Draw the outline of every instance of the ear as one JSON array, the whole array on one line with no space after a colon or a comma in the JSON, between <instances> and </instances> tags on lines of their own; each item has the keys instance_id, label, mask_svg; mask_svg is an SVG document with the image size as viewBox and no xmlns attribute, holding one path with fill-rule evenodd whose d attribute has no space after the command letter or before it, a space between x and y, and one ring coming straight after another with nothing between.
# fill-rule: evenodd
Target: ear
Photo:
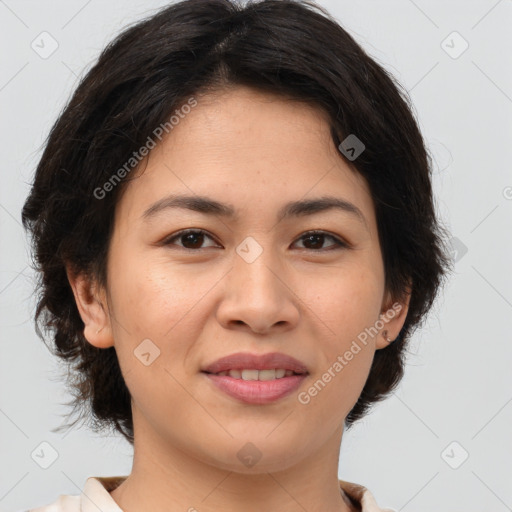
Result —
<instances>
[{"instance_id":1,"label":"ear","mask_svg":"<svg viewBox=\"0 0 512 512\"><path fill-rule=\"evenodd\" d=\"M80 315L84 324L84 336L90 344L98 348L107 348L114 345L107 301L105 291L99 287L98 283L82 273L74 274L67 265L66 270L69 283L70 283Z\"/></svg>"},{"instance_id":2,"label":"ear","mask_svg":"<svg viewBox=\"0 0 512 512\"><path fill-rule=\"evenodd\" d=\"M381 311L379 326L383 324L378 333L375 346L376 350L385 348L397 338L405 322L407 316L411 294L411 287L409 286L401 299L394 300L390 293L386 291Z\"/></svg>"}]
</instances>

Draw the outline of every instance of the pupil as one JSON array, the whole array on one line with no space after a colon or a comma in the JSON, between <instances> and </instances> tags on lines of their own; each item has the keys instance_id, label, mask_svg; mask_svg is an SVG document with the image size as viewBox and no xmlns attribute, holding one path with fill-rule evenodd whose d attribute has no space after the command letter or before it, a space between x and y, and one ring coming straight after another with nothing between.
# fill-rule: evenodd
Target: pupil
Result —
<instances>
[{"instance_id":1,"label":"pupil","mask_svg":"<svg viewBox=\"0 0 512 512\"><path fill-rule=\"evenodd\" d=\"M203 235L200 233L188 233L184 235L185 239L185 241L183 245L186 246L188 242L192 242L191 243L194 247L203 245L202 244L202 239ZM194 241L195 239L199 238L199 243L197 243L197 239L195 244Z\"/></svg>"},{"instance_id":2,"label":"pupil","mask_svg":"<svg viewBox=\"0 0 512 512\"><path fill-rule=\"evenodd\" d=\"M318 242L318 239L322 239L323 235L319 234L310 234L306 239L306 243L309 239L309 241L313 241L313 244L315 247L318 246L318 243L316 245L314 242L315 238ZM322 243L320 243L320 248L322 245Z\"/></svg>"},{"instance_id":3,"label":"pupil","mask_svg":"<svg viewBox=\"0 0 512 512\"><path fill-rule=\"evenodd\" d=\"M182 236L182 242L184 246L191 245L195 248L202 245L203 237L204 235L201 233L188 233ZM319 234L310 234L305 239L305 245L311 243L314 248L322 247L323 237L325 235Z\"/></svg>"}]
</instances>

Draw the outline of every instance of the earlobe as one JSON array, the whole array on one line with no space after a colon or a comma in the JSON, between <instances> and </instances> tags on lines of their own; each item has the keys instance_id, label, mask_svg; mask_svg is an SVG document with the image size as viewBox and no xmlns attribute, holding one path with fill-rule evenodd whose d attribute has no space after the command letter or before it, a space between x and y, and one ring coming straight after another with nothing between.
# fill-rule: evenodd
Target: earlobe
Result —
<instances>
[{"instance_id":1,"label":"earlobe","mask_svg":"<svg viewBox=\"0 0 512 512\"><path fill-rule=\"evenodd\" d=\"M107 348L114 345L105 293L101 291L97 283L83 273L73 274L68 267L66 269L68 280L72 289L76 304L80 315L84 324L84 336L90 344L98 348Z\"/></svg>"},{"instance_id":2,"label":"earlobe","mask_svg":"<svg viewBox=\"0 0 512 512\"><path fill-rule=\"evenodd\" d=\"M408 311L411 292L409 288L401 300L392 301L389 294L385 303L386 305L381 312L379 320L379 333L376 340L376 350L385 348L395 341L399 334L405 322Z\"/></svg>"}]
</instances>

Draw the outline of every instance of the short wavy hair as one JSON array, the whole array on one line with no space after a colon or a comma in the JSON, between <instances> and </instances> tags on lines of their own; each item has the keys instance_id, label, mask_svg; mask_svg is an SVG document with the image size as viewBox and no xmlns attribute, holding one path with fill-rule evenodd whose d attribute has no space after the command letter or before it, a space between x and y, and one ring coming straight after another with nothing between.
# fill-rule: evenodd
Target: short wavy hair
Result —
<instances>
[{"instance_id":1,"label":"short wavy hair","mask_svg":"<svg viewBox=\"0 0 512 512\"><path fill-rule=\"evenodd\" d=\"M99 349L87 342L65 267L95 278L103 287L107 285L106 264L116 205L129 176L100 201L95 193L169 117L171 113L193 95L242 85L313 105L329 116L332 138L337 147L351 133L365 144L365 150L350 165L367 180L374 202L385 271L385 285L394 298L409 296L409 310L399 337L386 348L376 351L363 392L345 420L347 429L367 412L371 406L394 390L403 376L407 342L432 306L450 265L443 237L445 231L435 213L431 181L432 161L421 136L407 92L382 66L369 56L327 11L312 2L295 0L264 0L243 5L231 0L187 0L173 4L130 26L107 45L92 68L84 76L49 133L22 216L23 225L31 235L34 268L39 276L35 317L36 333L44 340L49 333L52 342L48 349L68 364L68 387L74 396L72 404L95 432L110 426L133 444L133 425L130 394L123 378L114 347Z\"/></svg>"}]
</instances>

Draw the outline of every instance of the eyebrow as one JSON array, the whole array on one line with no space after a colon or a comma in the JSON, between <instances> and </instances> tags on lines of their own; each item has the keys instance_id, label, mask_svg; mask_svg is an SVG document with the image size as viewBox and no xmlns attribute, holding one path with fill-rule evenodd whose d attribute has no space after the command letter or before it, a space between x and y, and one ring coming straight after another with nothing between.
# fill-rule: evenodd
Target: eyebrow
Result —
<instances>
[{"instance_id":1,"label":"eyebrow","mask_svg":"<svg viewBox=\"0 0 512 512\"><path fill-rule=\"evenodd\" d=\"M240 218L232 205L219 202L211 198L204 196L198 196L180 195L172 194L157 201L144 211L142 218L147 220L153 217L157 214L169 208L177 208L186 209L208 215L225 217L236 221ZM297 217L307 216L334 209L340 210L352 215L368 227L367 221L360 209L353 204L344 199L331 196L324 196L317 198L288 202L280 209L277 215L278 222L282 220Z\"/></svg>"}]
</instances>

